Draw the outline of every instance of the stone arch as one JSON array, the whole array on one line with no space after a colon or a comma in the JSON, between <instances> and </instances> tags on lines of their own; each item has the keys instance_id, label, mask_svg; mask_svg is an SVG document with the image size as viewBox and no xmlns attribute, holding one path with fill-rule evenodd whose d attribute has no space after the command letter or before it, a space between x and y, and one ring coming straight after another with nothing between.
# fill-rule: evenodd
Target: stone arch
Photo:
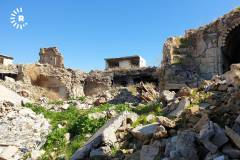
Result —
<instances>
[{"instance_id":1,"label":"stone arch","mask_svg":"<svg viewBox=\"0 0 240 160\"><path fill-rule=\"evenodd\" d=\"M230 65L234 63L240 63L240 20L239 22L232 25L223 31L223 32L220 37L220 45L222 53L222 71L225 72L229 70L230 69Z\"/></svg>"}]
</instances>

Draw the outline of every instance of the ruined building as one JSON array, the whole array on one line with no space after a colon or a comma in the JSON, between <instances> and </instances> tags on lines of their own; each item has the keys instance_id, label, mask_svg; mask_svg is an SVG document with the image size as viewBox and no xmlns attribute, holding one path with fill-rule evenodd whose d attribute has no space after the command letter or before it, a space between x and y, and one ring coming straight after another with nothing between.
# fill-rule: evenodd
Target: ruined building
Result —
<instances>
[{"instance_id":1,"label":"ruined building","mask_svg":"<svg viewBox=\"0 0 240 160\"><path fill-rule=\"evenodd\" d=\"M11 77L15 79L16 79L18 72L18 70L16 66L14 65L13 64L13 57L6 56L4 55L0 55L0 79L4 80L6 76Z\"/></svg>"},{"instance_id":2,"label":"ruined building","mask_svg":"<svg viewBox=\"0 0 240 160\"><path fill-rule=\"evenodd\" d=\"M106 66L106 70L122 69L126 69L137 68L146 67L146 61L141 57L137 55L133 55L135 56L122 57L118 58L106 58L105 60Z\"/></svg>"},{"instance_id":3,"label":"ruined building","mask_svg":"<svg viewBox=\"0 0 240 160\"><path fill-rule=\"evenodd\" d=\"M225 73L223 72L228 71L231 64L240 62L240 44L239 46L240 38L240 9L238 8L227 14L219 18L213 22L207 25L201 27L197 29L188 30L183 37L172 37L167 40L164 45L163 50L163 58L161 66L160 86L165 89L178 89L181 87L186 85L191 86L197 86L199 81L202 79L210 79L213 75Z\"/></svg>"},{"instance_id":4,"label":"ruined building","mask_svg":"<svg viewBox=\"0 0 240 160\"><path fill-rule=\"evenodd\" d=\"M40 57L39 63L44 64L49 64L55 67L64 67L64 64L63 57L60 52L56 47L52 47L48 48L41 48L40 51L39 55Z\"/></svg>"},{"instance_id":5,"label":"ruined building","mask_svg":"<svg viewBox=\"0 0 240 160\"><path fill-rule=\"evenodd\" d=\"M13 57L6 56L4 55L0 55L0 65L8 65L13 64Z\"/></svg>"}]
</instances>

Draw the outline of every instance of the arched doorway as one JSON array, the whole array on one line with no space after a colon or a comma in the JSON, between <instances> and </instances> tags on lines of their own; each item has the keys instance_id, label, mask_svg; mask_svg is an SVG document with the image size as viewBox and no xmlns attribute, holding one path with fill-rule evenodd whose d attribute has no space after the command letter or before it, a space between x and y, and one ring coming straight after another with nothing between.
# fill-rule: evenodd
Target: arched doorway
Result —
<instances>
[{"instance_id":1,"label":"arched doorway","mask_svg":"<svg viewBox=\"0 0 240 160\"><path fill-rule=\"evenodd\" d=\"M232 30L227 36L225 41L225 45L222 49L223 57L223 72L230 70L230 65L236 63L240 63L240 26L238 26Z\"/></svg>"}]
</instances>

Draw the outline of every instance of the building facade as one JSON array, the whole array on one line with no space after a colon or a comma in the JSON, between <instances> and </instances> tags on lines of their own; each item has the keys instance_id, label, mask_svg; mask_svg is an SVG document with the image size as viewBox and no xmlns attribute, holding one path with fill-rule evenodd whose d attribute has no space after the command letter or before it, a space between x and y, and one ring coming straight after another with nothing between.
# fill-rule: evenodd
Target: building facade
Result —
<instances>
[{"instance_id":1,"label":"building facade","mask_svg":"<svg viewBox=\"0 0 240 160\"><path fill-rule=\"evenodd\" d=\"M120 69L124 69L139 68L146 67L146 62L141 56L135 55L133 56L124 57L116 58L109 58L105 59L106 66L105 69L108 70Z\"/></svg>"}]
</instances>

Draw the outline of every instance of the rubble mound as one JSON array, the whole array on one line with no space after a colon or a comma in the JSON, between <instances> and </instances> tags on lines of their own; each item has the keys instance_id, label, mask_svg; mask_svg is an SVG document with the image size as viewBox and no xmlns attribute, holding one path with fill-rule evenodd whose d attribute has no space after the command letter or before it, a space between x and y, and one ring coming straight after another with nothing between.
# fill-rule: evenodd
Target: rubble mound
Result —
<instances>
[{"instance_id":1,"label":"rubble mound","mask_svg":"<svg viewBox=\"0 0 240 160\"><path fill-rule=\"evenodd\" d=\"M48 134L50 130L50 125L46 119L42 115L38 115L28 108L18 107L13 104L9 102L2 102L0 105L0 113L1 111L0 122L0 159L9 160L13 160L22 159L25 154L38 150L42 147L46 140Z\"/></svg>"}]
</instances>

